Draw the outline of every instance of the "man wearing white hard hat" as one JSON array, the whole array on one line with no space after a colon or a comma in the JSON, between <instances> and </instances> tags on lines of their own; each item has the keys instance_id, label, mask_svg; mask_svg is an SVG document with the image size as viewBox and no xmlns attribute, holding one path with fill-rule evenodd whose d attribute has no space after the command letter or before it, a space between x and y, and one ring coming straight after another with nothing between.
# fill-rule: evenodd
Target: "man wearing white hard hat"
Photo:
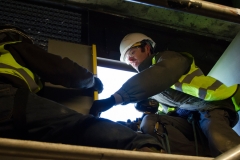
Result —
<instances>
[{"instance_id":1,"label":"man wearing white hard hat","mask_svg":"<svg viewBox=\"0 0 240 160\"><path fill-rule=\"evenodd\" d=\"M211 151L211 156L215 157L240 144L240 138L232 128L236 123L238 119L237 111L239 110L239 106L232 103L232 101L238 91L238 84L229 87L217 80L202 73L201 69L196 66L192 55L184 52L166 51L154 53L155 42L149 37L141 33L130 33L124 37L120 44L120 51L121 55L120 60L130 65L138 71L139 73L134 76L124 83L120 89L106 99L95 101L92 106L90 113L94 115L99 115L99 113L107 110L115 105L121 104L124 105L130 103L137 103L150 97L156 100L164 106L178 108L191 111L197 111L200 116L198 121L201 129L208 141L208 145ZM155 114L150 114L144 117L141 128L144 133L154 134L148 126L149 125L142 125L149 120L160 118ZM170 125L165 125L166 130L173 126L179 130L178 126ZM182 137L176 137L176 139L184 139L183 135ZM187 132L190 131L187 127Z\"/></svg>"}]
</instances>

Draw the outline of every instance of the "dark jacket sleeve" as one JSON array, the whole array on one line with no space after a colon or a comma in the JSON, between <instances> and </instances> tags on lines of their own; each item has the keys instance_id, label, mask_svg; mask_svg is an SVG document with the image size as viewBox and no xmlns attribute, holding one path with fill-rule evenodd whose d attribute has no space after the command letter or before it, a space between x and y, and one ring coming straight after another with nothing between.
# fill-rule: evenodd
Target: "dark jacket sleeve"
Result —
<instances>
[{"instance_id":1,"label":"dark jacket sleeve","mask_svg":"<svg viewBox=\"0 0 240 160\"><path fill-rule=\"evenodd\" d=\"M167 51L160 53L158 60L156 64L148 68L137 74L124 83L122 87L113 95L116 97L120 97L117 95L120 95L122 99L122 104L128 104L126 103L136 102L150 97L159 93L160 93L168 88L169 88L178 81L181 76L186 73L189 68L191 64L191 60L183 56L179 53L171 51ZM142 63L146 63L144 62L149 60L151 65L151 59L147 59ZM118 100L115 101L119 102Z\"/></svg>"},{"instance_id":2,"label":"dark jacket sleeve","mask_svg":"<svg viewBox=\"0 0 240 160\"><path fill-rule=\"evenodd\" d=\"M46 82L49 82L53 84L60 85L70 88L77 88L81 89L86 88L91 88L94 84L94 79L93 74L83 67L74 62L67 57L61 58L60 56L52 54L47 52L41 48L35 45L30 44L21 42L22 43L11 44L5 45L5 49L9 50L10 52L18 63L27 68L37 75Z\"/></svg>"}]
</instances>

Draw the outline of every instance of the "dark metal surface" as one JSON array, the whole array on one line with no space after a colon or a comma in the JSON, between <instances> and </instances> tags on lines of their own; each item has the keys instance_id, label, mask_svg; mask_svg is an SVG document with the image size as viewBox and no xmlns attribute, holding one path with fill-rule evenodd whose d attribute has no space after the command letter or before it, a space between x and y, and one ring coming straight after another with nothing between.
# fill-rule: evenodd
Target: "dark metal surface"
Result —
<instances>
[{"instance_id":1,"label":"dark metal surface","mask_svg":"<svg viewBox=\"0 0 240 160\"><path fill-rule=\"evenodd\" d=\"M5 24L10 24L15 25L21 28L33 38L34 42L38 44L47 50L47 44L49 38L65 41L78 43L82 43L82 35L83 31L82 23L82 19L84 12L69 11L67 8L63 9L52 6L48 6L34 3L31 3L28 1L4 0L0 0L0 23Z\"/></svg>"}]
</instances>

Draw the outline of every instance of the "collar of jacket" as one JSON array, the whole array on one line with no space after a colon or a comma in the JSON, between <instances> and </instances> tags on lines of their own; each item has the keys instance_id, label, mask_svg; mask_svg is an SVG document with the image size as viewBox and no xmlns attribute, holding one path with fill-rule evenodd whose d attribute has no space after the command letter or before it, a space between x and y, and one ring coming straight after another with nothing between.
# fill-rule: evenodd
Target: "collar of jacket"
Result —
<instances>
[{"instance_id":1,"label":"collar of jacket","mask_svg":"<svg viewBox=\"0 0 240 160\"><path fill-rule=\"evenodd\" d=\"M144 60L138 67L138 72L142 72L144 70L148 68L152 65L152 59L155 55L156 57L156 61L158 59L159 55L159 53L155 53L151 55Z\"/></svg>"}]
</instances>

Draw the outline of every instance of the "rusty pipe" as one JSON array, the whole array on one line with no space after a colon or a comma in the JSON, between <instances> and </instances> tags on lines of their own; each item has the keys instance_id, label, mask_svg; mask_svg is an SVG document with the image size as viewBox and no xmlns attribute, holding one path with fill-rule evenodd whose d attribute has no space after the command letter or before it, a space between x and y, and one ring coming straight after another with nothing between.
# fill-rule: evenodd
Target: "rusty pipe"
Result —
<instances>
[{"instance_id":1,"label":"rusty pipe","mask_svg":"<svg viewBox=\"0 0 240 160\"><path fill-rule=\"evenodd\" d=\"M205 16L209 17L223 20L238 23L240 24L240 9L222 5L214 3L201 0L124 0L130 2L141 3L147 5L158 7L162 7L175 10L191 13Z\"/></svg>"},{"instance_id":2,"label":"rusty pipe","mask_svg":"<svg viewBox=\"0 0 240 160\"><path fill-rule=\"evenodd\" d=\"M101 160L123 160L121 159L128 160L183 160L181 159L188 160L213 160L213 158L205 157L188 156L184 155L169 154L165 154L146 152L132 151L116 149L101 148L97 147L78 146L65 144L55 143L39 142L35 141L19 140L14 139L0 138L0 159L20 159L24 158L25 159L36 159L47 160L51 159L66 160Z\"/></svg>"}]
</instances>

